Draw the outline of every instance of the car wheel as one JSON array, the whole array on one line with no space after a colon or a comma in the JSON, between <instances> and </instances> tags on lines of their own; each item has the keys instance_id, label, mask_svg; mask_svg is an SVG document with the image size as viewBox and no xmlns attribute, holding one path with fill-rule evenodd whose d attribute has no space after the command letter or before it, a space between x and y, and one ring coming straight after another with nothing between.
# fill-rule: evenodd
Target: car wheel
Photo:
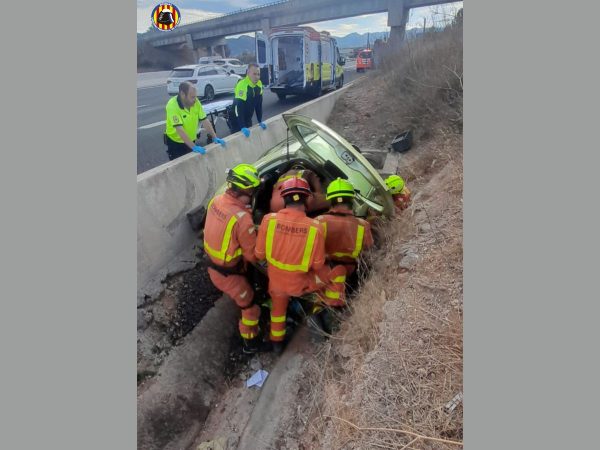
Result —
<instances>
[{"instance_id":1,"label":"car wheel","mask_svg":"<svg viewBox=\"0 0 600 450\"><path fill-rule=\"evenodd\" d=\"M286 94L282 93L276 93L277 96L280 101L284 101L286 98Z\"/></svg>"},{"instance_id":2,"label":"car wheel","mask_svg":"<svg viewBox=\"0 0 600 450\"><path fill-rule=\"evenodd\" d=\"M205 88L204 96L206 101L211 101L213 100L215 96L214 89L211 85L207 85Z\"/></svg>"},{"instance_id":3,"label":"car wheel","mask_svg":"<svg viewBox=\"0 0 600 450\"><path fill-rule=\"evenodd\" d=\"M343 75L342 75L339 80L339 81L336 86L336 89L338 89L342 87L344 82L344 80Z\"/></svg>"}]
</instances>

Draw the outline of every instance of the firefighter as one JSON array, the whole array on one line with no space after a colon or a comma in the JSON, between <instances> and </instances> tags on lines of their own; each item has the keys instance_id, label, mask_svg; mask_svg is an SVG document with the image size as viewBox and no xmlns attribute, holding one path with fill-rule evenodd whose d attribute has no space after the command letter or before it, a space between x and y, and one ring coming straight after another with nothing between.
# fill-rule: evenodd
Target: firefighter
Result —
<instances>
[{"instance_id":1,"label":"firefighter","mask_svg":"<svg viewBox=\"0 0 600 450\"><path fill-rule=\"evenodd\" d=\"M260 314L260 306L253 304L254 291L247 277L247 264L257 262L254 253L256 242L256 233L249 204L254 193L261 183L256 167L249 164L239 164L228 172L227 179L227 190L222 194L215 197L209 202L204 230L204 248L210 259L208 273L213 285L232 298L241 309L241 318L239 322L239 331L244 342L243 353L254 353L258 351L260 342L258 325Z\"/></svg>"},{"instance_id":2,"label":"firefighter","mask_svg":"<svg viewBox=\"0 0 600 450\"><path fill-rule=\"evenodd\" d=\"M397 210L401 211L407 208L410 202L411 198L410 199L411 194L410 191L406 185L403 178L397 175L390 175L385 181L388 187L394 201Z\"/></svg>"},{"instance_id":3,"label":"firefighter","mask_svg":"<svg viewBox=\"0 0 600 450\"><path fill-rule=\"evenodd\" d=\"M325 263L325 247L322 223L306 216L306 202L312 195L309 184L304 178L293 177L283 182L282 193L286 207L277 213L270 213L264 217L259 228L255 254L260 261L266 259L269 282L268 290L272 301L270 337L275 353L281 353L286 335L286 315L288 303L291 296L301 296L310 292L314 292L330 283L335 278L346 273L342 265L332 271Z\"/></svg>"},{"instance_id":4,"label":"firefighter","mask_svg":"<svg viewBox=\"0 0 600 450\"><path fill-rule=\"evenodd\" d=\"M284 200L281 192L283 183L287 180L294 177L305 179L309 184L313 194L307 199L306 208L306 212L312 212L329 208L329 201L327 200L318 176L313 171L306 169L300 164L295 164L291 169L280 176L275 184L273 188L270 204L270 212L276 212L284 208Z\"/></svg>"},{"instance_id":5,"label":"firefighter","mask_svg":"<svg viewBox=\"0 0 600 450\"><path fill-rule=\"evenodd\" d=\"M326 258L332 266L343 265L346 270L346 276L341 276L329 287L320 291L319 295L325 304L331 306L345 306L345 286L346 278L355 272L360 255L363 250L369 248L374 244L370 224L365 220L354 216L352 207L355 191L352 184L346 180L338 178L328 185L326 198L332 202L331 209L326 213L316 218L324 225L325 233L325 244Z\"/></svg>"},{"instance_id":6,"label":"firefighter","mask_svg":"<svg viewBox=\"0 0 600 450\"><path fill-rule=\"evenodd\" d=\"M260 79L260 69L256 64L252 63L248 65L246 77L237 82L235 89L235 96L233 105L233 109L235 118L233 122L235 127L233 132L241 131L247 137L251 136L249 128L252 126L252 117L255 113L260 126L263 130L267 128L266 124L262 120L263 85Z\"/></svg>"}]
</instances>

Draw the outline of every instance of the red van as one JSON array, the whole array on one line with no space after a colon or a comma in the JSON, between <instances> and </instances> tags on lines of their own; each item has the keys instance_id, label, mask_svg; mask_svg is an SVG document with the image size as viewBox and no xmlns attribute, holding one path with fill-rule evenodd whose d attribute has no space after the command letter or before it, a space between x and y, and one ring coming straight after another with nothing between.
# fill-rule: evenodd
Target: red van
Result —
<instances>
[{"instance_id":1,"label":"red van","mask_svg":"<svg viewBox=\"0 0 600 450\"><path fill-rule=\"evenodd\" d=\"M367 69L374 69L373 58L373 53L372 49L364 49L358 52L356 63L356 68L357 72L363 72Z\"/></svg>"}]
</instances>

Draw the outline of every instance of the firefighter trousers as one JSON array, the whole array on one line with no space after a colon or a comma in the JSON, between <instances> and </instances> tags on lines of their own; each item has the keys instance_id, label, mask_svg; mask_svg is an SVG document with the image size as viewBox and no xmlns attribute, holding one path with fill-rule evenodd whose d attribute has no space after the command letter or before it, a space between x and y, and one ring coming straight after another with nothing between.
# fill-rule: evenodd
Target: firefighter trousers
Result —
<instances>
[{"instance_id":1,"label":"firefighter trousers","mask_svg":"<svg viewBox=\"0 0 600 450\"><path fill-rule=\"evenodd\" d=\"M328 306L337 307L345 306L346 302L345 292L347 271L347 267L340 264L331 269L330 282L318 291L317 295L320 300Z\"/></svg>"},{"instance_id":2,"label":"firefighter trousers","mask_svg":"<svg viewBox=\"0 0 600 450\"><path fill-rule=\"evenodd\" d=\"M239 331L242 338L250 340L258 337L259 330L258 325L260 317L260 306L252 304L254 293L253 289L245 275L241 274L230 274L226 275L219 272L211 267L208 267L208 273L210 278L215 287L230 297L241 308L241 318L239 322Z\"/></svg>"},{"instance_id":3,"label":"firefighter trousers","mask_svg":"<svg viewBox=\"0 0 600 450\"><path fill-rule=\"evenodd\" d=\"M340 290L343 292L345 288L346 268L341 265L332 269L326 266L316 272L312 272L307 273L308 283L307 288L303 291L301 295L313 292L333 292L337 294ZM291 294L283 292L269 290L272 302L270 332L270 340L274 342L280 342L285 339L286 331L287 308Z\"/></svg>"}]
</instances>

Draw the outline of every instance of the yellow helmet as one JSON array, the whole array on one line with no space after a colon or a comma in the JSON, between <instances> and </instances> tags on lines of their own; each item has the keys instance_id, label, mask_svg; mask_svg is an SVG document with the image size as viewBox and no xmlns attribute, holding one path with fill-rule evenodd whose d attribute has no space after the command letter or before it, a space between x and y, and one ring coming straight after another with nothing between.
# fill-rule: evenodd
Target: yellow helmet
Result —
<instances>
[{"instance_id":1,"label":"yellow helmet","mask_svg":"<svg viewBox=\"0 0 600 450\"><path fill-rule=\"evenodd\" d=\"M352 184L348 181L341 178L337 178L328 185L326 195L326 199L329 200L336 198L340 198L339 202L341 202L343 197L355 198L355 191Z\"/></svg>"},{"instance_id":2,"label":"yellow helmet","mask_svg":"<svg viewBox=\"0 0 600 450\"><path fill-rule=\"evenodd\" d=\"M261 181L257 169L252 165L243 163L236 166L232 169L230 169L227 178L227 182L236 187L242 190L255 189L260 185Z\"/></svg>"},{"instance_id":3,"label":"yellow helmet","mask_svg":"<svg viewBox=\"0 0 600 450\"><path fill-rule=\"evenodd\" d=\"M401 193L404 187L405 183L402 177L401 177L397 175L390 175L385 181L389 189L391 194L396 194Z\"/></svg>"}]
</instances>

